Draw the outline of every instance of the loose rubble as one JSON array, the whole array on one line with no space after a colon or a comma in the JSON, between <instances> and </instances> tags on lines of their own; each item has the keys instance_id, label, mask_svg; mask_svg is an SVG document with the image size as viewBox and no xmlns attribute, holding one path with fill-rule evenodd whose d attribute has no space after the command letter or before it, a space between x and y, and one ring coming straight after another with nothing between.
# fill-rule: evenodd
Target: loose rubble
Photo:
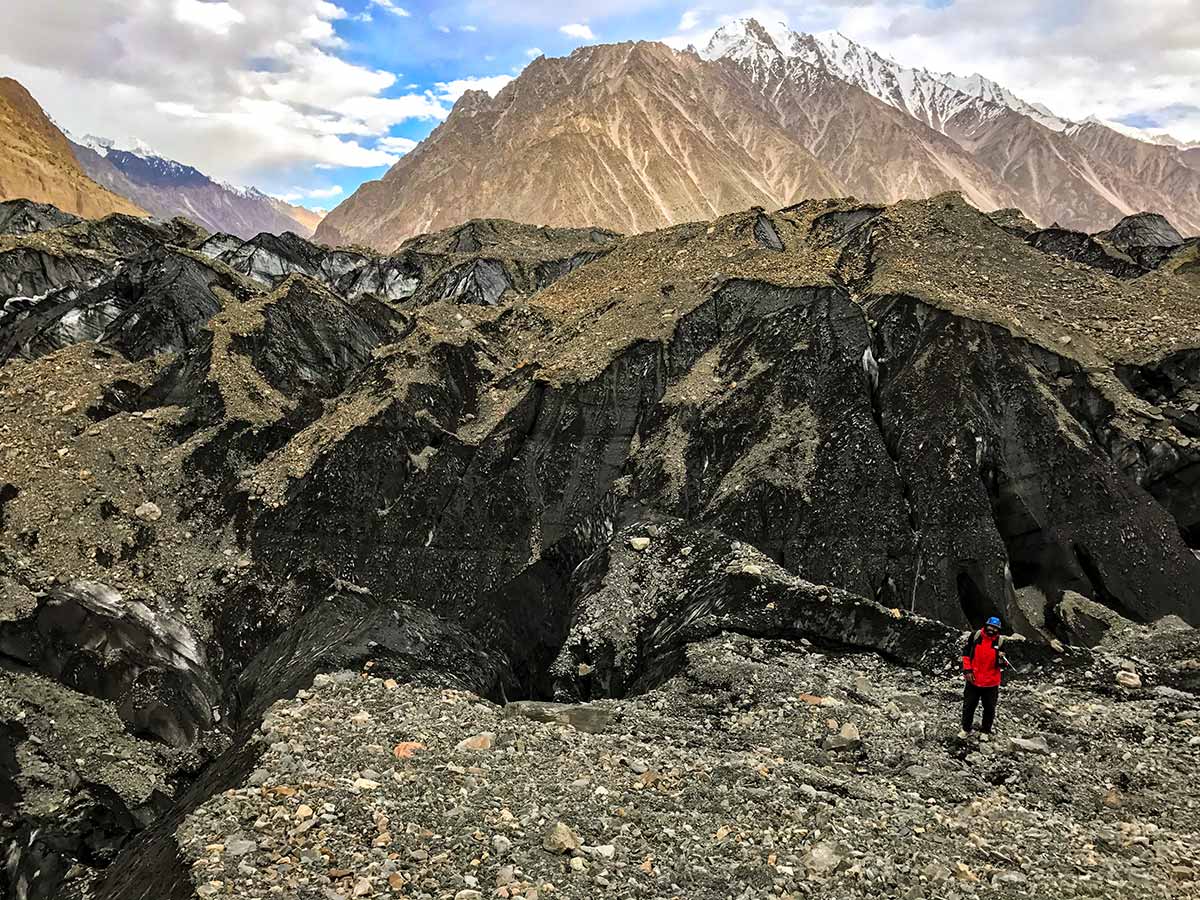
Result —
<instances>
[{"instance_id":1,"label":"loose rubble","mask_svg":"<svg viewBox=\"0 0 1200 900\"><path fill-rule=\"evenodd\" d=\"M959 896L1185 896L1194 891L1200 548L1200 314L1194 278L1196 245L1154 216L1133 216L1102 235L1040 235L1012 209L985 216L952 194L885 207L844 198L734 214L637 236L479 221L411 240L390 256L265 234L246 242L180 221L78 220L22 203L0 207L0 647L9 671L0 688L0 890L31 900L187 900L192 897L581 897ZM1017 677L1005 693L997 740L963 745L953 739L962 633L994 613L1005 618Z\"/></svg>"},{"instance_id":2,"label":"loose rubble","mask_svg":"<svg viewBox=\"0 0 1200 900\"><path fill-rule=\"evenodd\" d=\"M468 693L398 686L353 671L318 677L312 688L271 708L262 727L264 752L252 782L213 798L190 815L178 832L199 896L240 897L586 898L957 897L1191 897L1200 889L1200 698L1118 697L1096 681L1070 674L1011 682L1002 694L997 740L985 744L955 739L959 679L951 672L934 682L870 656L824 653L809 644L725 635L688 647L686 668L663 686L639 698L588 704L612 717L597 734L512 713ZM483 732L495 735L487 750L464 749L464 742ZM369 713L356 725L349 709Z\"/></svg>"}]
</instances>

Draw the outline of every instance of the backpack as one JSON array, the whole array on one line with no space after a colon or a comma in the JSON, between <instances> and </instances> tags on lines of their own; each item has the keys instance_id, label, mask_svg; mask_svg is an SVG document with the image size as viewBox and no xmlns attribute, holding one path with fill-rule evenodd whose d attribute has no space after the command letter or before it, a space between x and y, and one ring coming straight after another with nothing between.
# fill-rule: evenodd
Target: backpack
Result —
<instances>
[{"instance_id":1,"label":"backpack","mask_svg":"<svg viewBox=\"0 0 1200 900\"><path fill-rule=\"evenodd\" d=\"M984 633L983 629L977 629L971 636L962 655L968 657L973 657L973 652L982 640ZM998 634L995 643L995 651L999 656L1006 637L1002 634Z\"/></svg>"}]
</instances>

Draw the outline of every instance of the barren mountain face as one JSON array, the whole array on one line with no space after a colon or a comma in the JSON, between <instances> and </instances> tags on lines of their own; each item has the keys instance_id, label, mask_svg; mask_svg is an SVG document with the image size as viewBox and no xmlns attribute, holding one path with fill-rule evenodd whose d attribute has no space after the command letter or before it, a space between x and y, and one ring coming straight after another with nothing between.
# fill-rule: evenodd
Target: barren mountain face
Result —
<instances>
[{"instance_id":1,"label":"barren mountain face","mask_svg":"<svg viewBox=\"0 0 1200 900\"><path fill-rule=\"evenodd\" d=\"M906 198L929 196L949 190L961 191L977 208L992 209L1013 206L1019 196L951 139L928 128L910 116L883 103L854 86L804 62L779 58L766 65L750 69L724 58L719 63L735 77L747 79L748 93L762 97L768 111L792 137L825 163L839 179L845 193L870 202L891 203Z\"/></svg>"},{"instance_id":2,"label":"barren mountain face","mask_svg":"<svg viewBox=\"0 0 1200 900\"><path fill-rule=\"evenodd\" d=\"M87 217L100 217L111 213L144 214L134 203L107 190L86 176L74 158L67 140L48 118L37 103L19 83L9 78L0 78L0 200L19 198L53 204L63 211Z\"/></svg>"},{"instance_id":3,"label":"barren mountain face","mask_svg":"<svg viewBox=\"0 0 1200 900\"><path fill-rule=\"evenodd\" d=\"M535 224L598 225L629 233L707 217L753 204L776 209L808 196L848 195L879 204L956 189L980 209L1018 208L1037 222L1097 232L1121 216L1151 208L1172 217L1187 234L1200 231L1196 210L1200 176L1183 148L1139 141L1099 124L1071 124L980 76L962 77L903 67L839 35L803 35L741 19L720 30L702 52L676 52L657 44L593 46L561 59L535 61L494 99L480 93L463 98L445 123L379 181L365 184L327 217L315 236L324 243L361 243L388 251L408 236L478 216L504 215Z\"/></svg>"},{"instance_id":4,"label":"barren mountain face","mask_svg":"<svg viewBox=\"0 0 1200 900\"><path fill-rule=\"evenodd\" d=\"M539 59L494 99L477 92L463 96L445 123L378 182L369 182L327 216L317 230L317 239L327 243L359 243L391 250L407 237L477 217L500 216L552 226L600 226L624 232L639 232L756 205L775 207L807 197L842 193L842 183L772 119L742 79L691 54L679 54L660 44L640 43L584 48L566 59Z\"/></svg>"}]
</instances>

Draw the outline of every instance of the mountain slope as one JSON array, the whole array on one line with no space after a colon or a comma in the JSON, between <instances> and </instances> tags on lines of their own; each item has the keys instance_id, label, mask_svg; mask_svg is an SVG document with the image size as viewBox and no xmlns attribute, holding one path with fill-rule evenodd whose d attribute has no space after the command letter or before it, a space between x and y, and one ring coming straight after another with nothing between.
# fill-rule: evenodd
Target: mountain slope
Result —
<instances>
[{"instance_id":1,"label":"mountain slope","mask_svg":"<svg viewBox=\"0 0 1200 900\"><path fill-rule=\"evenodd\" d=\"M293 214L289 206L252 188L240 189L216 181L193 167L160 156L147 148L120 149L112 141L90 137L69 144L76 159L89 176L115 193L130 198L152 214L164 218L184 215L210 230L249 238L263 232L278 233L292 231L306 237L313 233L310 211Z\"/></svg>"},{"instance_id":2,"label":"mountain slope","mask_svg":"<svg viewBox=\"0 0 1200 900\"><path fill-rule=\"evenodd\" d=\"M481 92L466 93L443 124L377 182L368 182L326 217L314 237L328 243L361 243L389 250L408 237L473 218L499 217L553 226L598 226L626 232L639 232L752 206L778 207L809 196L844 193L843 182L781 127L741 76L687 53L677 53L661 44L640 42L582 48L565 59L538 59L493 99Z\"/></svg>"},{"instance_id":3,"label":"mountain slope","mask_svg":"<svg viewBox=\"0 0 1200 900\"><path fill-rule=\"evenodd\" d=\"M764 95L778 99L782 88L762 75L770 69L771 46L782 56L793 82L812 82L811 67L857 87L958 142L971 158L971 165L988 169L994 182L1002 183L1015 204L1032 218L1093 232L1106 227L1121 217L1147 208L1161 211L1191 233L1200 232L1200 180L1181 157L1181 148L1141 141L1095 121L1074 124L1016 96L1010 90L977 74L967 77L905 67L839 34L806 35L790 32L781 26L771 30L744 18L719 30L705 55L734 60L761 82ZM869 189L853 181L853 171L876 175L908 196L922 196L922 183L896 179L919 159L919 148L882 141L877 117L854 138L851 173L832 167L858 193L869 197ZM980 205L971 188L988 181L951 162L968 198ZM831 103L829 119L841 126L855 104L844 96ZM862 140L874 140L882 145L874 159L861 153ZM816 98L810 94L796 111L803 116ZM830 162L830 155L809 145L818 157Z\"/></svg>"},{"instance_id":4,"label":"mountain slope","mask_svg":"<svg viewBox=\"0 0 1200 900\"><path fill-rule=\"evenodd\" d=\"M315 210L289 203L274 197L267 197L274 208L283 215L293 220L300 228L291 229L296 233L310 238L326 214L325 210Z\"/></svg>"},{"instance_id":5,"label":"mountain slope","mask_svg":"<svg viewBox=\"0 0 1200 900\"><path fill-rule=\"evenodd\" d=\"M1175 149L1135 140L1097 123L1072 124L1058 133L1011 109L1002 116L964 130L955 138L1018 193L1022 210L1033 219L1090 232L1103 230L1125 215L1149 209L1161 212L1189 234L1200 233L1200 173L1183 164Z\"/></svg>"},{"instance_id":6,"label":"mountain slope","mask_svg":"<svg viewBox=\"0 0 1200 900\"><path fill-rule=\"evenodd\" d=\"M101 217L116 212L144 216L144 211L130 201L106 189L87 177L73 156L68 141L25 88L13 79L0 77L0 199L26 198L34 201L53 204L61 210L89 218Z\"/></svg>"},{"instance_id":7,"label":"mountain slope","mask_svg":"<svg viewBox=\"0 0 1200 900\"><path fill-rule=\"evenodd\" d=\"M1187 234L1200 234L1200 172L1184 161L1184 151L1168 145L1149 143L1118 132L1101 123L1087 122L1071 127L1067 132L1073 142L1084 150L1091 159L1110 168L1112 182L1128 201L1132 212L1150 210L1164 214Z\"/></svg>"},{"instance_id":8,"label":"mountain slope","mask_svg":"<svg viewBox=\"0 0 1200 900\"><path fill-rule=\"evenodd\" d=\"M949 190L961 191L974 205L989 209L1014 205L1017 198L1011 191L949 138L912 115L915 94L898 89L891 94L893 102L885 102L844 79L845 69L832 69L825 63L825 49L811 36L772 34L752 19L725 27L714 38L703 54L747 81L747 92L759 98L771 116L838 176L852 195L869 201L889 203L908 197L926 197ZM965 111L947 106L939 113L925 107L933 120Z\"/></svg>"},{"instance_id":9,"label":"mountain slope","mask_svg":"<svg viewBox=\"0 0 1200 900\"><path fill-rule=\"evenodd\" d=\"M327 216L315 238L328 243L363 243L388 250L406 237L474 217L501 215L538 224L576 226L591 221L614 230L637 232L756 205L777 208L817 194L852 194L878 203L960 189L973 203L989 208L1015 205L1016 196L950 139L818 67L784 56L764 29L755 22L742 43L716 44L702 56L649 43L589 47L562 59L539 59L493 100L482 93L465 96L442 126L377 182L368 183Z\"/></svg>"},{"instance_id":10,"label":"mountain slope","mask_svg":"<svg viewBox=\"0 0 1200 900\"><path fill-rule=\"evenodd\" d=\"M1090 116L1079 124L1098 124L1125 136L1142 142L1174 148L1183 151L1194 148L1194 145L1181 140L1162 130L1136 127L1094 116Z\"/></svg>"},{"instance_id":11,"label":"mountain slope","mask_svg":"<svg viewBox=\"0 0 1200 900\"><path fill-rule=\"evenodd\" d=\"M936 76L941 82L958 91L972 97L1013 110L1037 122L1053 131L1062 131L1071 123L1058 116L1041 104L1030 103L1018 97L1005 87L977 73L966 77L956 75L952 73L942 73Z\"/></svg>"}]
</instances>

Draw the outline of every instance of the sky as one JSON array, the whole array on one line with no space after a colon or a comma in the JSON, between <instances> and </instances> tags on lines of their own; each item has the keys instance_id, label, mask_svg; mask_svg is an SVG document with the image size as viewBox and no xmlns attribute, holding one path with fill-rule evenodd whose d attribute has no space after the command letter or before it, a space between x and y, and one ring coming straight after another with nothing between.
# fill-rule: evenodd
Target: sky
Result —
<instances>
[{"instance_id":1,"label":"sky","mask_svg":"<svg viewBox=\"0 0 1200 900\"><path fill-rule=\"evenodd\" d=\"M364 181L379 177L447 116L456 99L470 87L496 92L538 55L563 56L581 45L635 39L665 40L675 47L702 46L719 24L742 15L783 22L799 32L835 30L907 65L963 74L980 73L1072 120L1094 115L1142 127L1162 127L1182 139L1200 143L1200 0L769 0L765 3L629 0L531 2L467 0L445 3L387 0L5 0L5 26L0 31L0 73L21 80L58 124L78 136L91 133L129 143L137 139L162 154L234 184L248 184L311 208L332 208Z\"/></svg>"}]
</instances>

